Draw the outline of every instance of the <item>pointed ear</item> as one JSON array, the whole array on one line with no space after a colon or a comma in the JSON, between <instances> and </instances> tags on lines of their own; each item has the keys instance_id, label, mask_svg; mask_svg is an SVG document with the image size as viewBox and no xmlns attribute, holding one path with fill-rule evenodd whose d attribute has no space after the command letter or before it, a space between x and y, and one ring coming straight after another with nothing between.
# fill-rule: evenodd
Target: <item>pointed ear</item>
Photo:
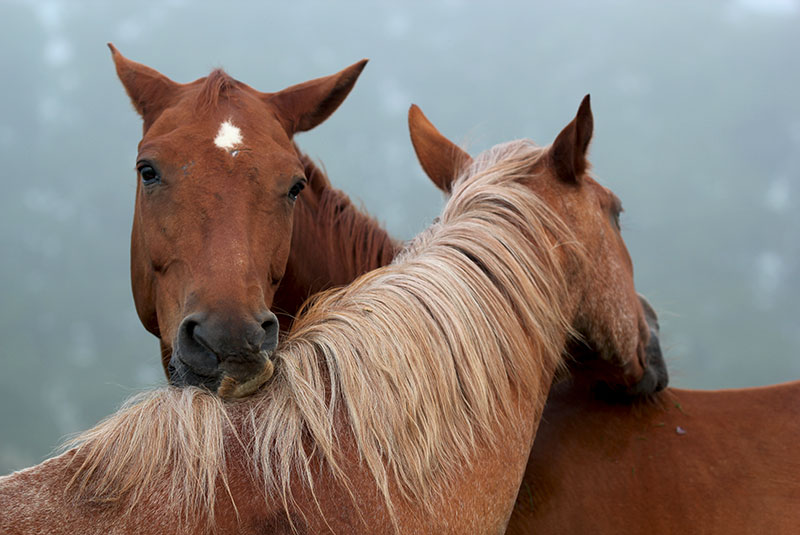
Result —
<instances>
[{"instance_id":1,"label":"pointed ear","mask_svg":"<svg viewBox=\"0 0 800 535\"><path fill-rule=\"evenodd\" d=\"M276 93L265 93L263 98L277 109L279 118L290 136L297 132L307 131L320 124L334 112L348 95L366 64L368 60L364 59L333 75L316 79L289 87Z\"/></svg>"},{"instance_id":2,"label":"pointed ear","mask_svg":"<svg viewBox=\"0 0 800 535\"><path fill-rule=\"evenodd\" d=\"M409 130L412 143L419 161L424 171L439 189L445 192L450 192L453 182L458 175L472 163L472 159L469 154L442 135L423 113L418 106L412 104L408 114Z\"/></svg>"},{"instance_id":3,"label":"pointed ear","mask_svg":"<svg viewBox=\"0 0 800 535\"><path fill-rule=\"evenodd\" d=\"M118 76L131 100L135 109L143 118L145 132L158 116L170 103L180 88L180 84L174 82L165 76L151 68L126 58L110 43L108 43Z\"/></svg>"},{"instance_id":4,"label":"pointed ear","mask_svg":"<svg viewBox=\"0 0 800 535\"><path fill-rule=\"evenodd\" d=\"M593 118L590 105L590 97L588 93L581 102L576 116L560 133L549 149L550 159L558 177L565 182L577 182L586 170L588 165L586 157L586 153L593 134Z\"/></svg>"}]
</instances>

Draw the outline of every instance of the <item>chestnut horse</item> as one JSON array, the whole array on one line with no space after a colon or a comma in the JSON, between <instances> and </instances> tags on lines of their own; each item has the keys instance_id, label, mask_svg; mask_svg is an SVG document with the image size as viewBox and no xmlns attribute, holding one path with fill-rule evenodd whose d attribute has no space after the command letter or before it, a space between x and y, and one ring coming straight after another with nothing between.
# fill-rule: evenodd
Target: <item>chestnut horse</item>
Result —
<instances>
[{"instance_id":1,"label":"chestnut horse","mask_svg":"<svg viewBox=\"0 0 800 535\"><path fill-rule=\"evenodd\" d=\"M535 533L656 534L687 533L753 533L794 534L800 525L800 440L800 381L758 388L710 391L668 388L647 401L613 405L595 398L584 382L586 375L576 375L576 379L553 386L535 439L516 506L506 533L520 535ZM651 327L651 351L658 351L658 327L654 311L646 309Z\"/></svg>"},{"instance_id":2,"label":"chestnut horse","mask_svg":"<svg viewBox=\"0 0 800 535\"><path fill-rule=\"evenodd\" d=\"M86 434L77 448L35 468L0 479L0 528L24 534L48 526L52 532L194 532L212 524L218 532L304 532L500 533L506 526L544 401L568 340L577 332L606 361L617 363L629 385L641 379L649 331L632 281L630 260L614 223L619 207L614 195L587 176L585 153L593 130L588 98L551 147L540 148L525 140L503 144L468 162L413 108L409 122L418 151L462 174L440 220L415 240L392 265L373 271L346 288L318 297L274 355L277 372L265 389L241 403L227 404L197 389L163 389L143 398Z\"/></svg>"},{"instance_id":3,"label":"chestnut horse","mask_svg":"<svg viewBox=\"0 0 800 535\"><path fill-rule=\"evenodd\" d=\"M642 300L651 335L646 352L652 375L626 391L621 403L611 403L603 381L609 366L583 344L571 344L571 378L552 387L535 440L516 505L508 527L508 534L555 533L637 534L642 533L796 533L800 518L800 449L791 446L800 442L800 381L764 387L714 391L660 389L666 385L666 370L659 344L659 329L656 313L646 300ZM449 190L454 178L429 163L426 170L440 189ZM660 387L650 388L652 379L656 379Z\"/></svg>"},{"instance_id":4,"label":"chestnut horse","mask_svg":"<svg viewBox=\"0 0 800 535\"><path fill-rule=\"evenodd\" d=\"M516 534L588 531L607 534L651 532L655 533L736 531L757 532L762 525L777 533L791 533L800 522L800 511L792 505L800 502L800 480L779 475L778 466L800 466L800 453L786 445L800 441L800 382L768 387L713 392L670 389L654 397L609 404L607 396L597 399L597 381L604 381L603 363L586 348L573 347L570 379L552 387L507 532ZM319 281L335 281L339 285L388 262L387 250L398 247L374 221L356 210L343 193L331 188L325 176L308 161L306 169L311 191L305 192L295 217L295 236L287 268L287 278L293 265L314 267L315 273L298 275L291 286L282 283L273 302L276 309L296 310L309 293L324 289ZM662 387L667 379L659 344L657 316L649 304L642 300L651 335L646 358ZM313 252L321 248L338 262L311 262ZM432 177L443 190L449 190L453 181L433 173ZM629 390L629 394L649 394L644 380ZM575 502L591 514L575 514ZM759 460L747 463L737 462L736 457ZM737 492L720 492L735 483Z\"/></svg>"},{"instance_id":5,"label":"chestnut horse","mask_svg":"<svg viewBox=\"0 0 800 535\"><path fill-rule=\"evenodd\" d=\"M160 339L163 365L172 384L204 386L215 392L224 382L230 395L246 395L262 384L273 371L269 356L277 345L278 321L269 308L285 270L291 244L293 215L297 198L307 181L301 156L292 141L293 134L313 128L334 112L351 90L367 60L361 61L336 74L299 84L275 93L261 93L218 70L189 84L180 84L145 66L127 59L109 44L119 77L144 123L137 159L138 180L131 243L131 278L136 309L145 328Z\"/></svg>"}]
</instances>

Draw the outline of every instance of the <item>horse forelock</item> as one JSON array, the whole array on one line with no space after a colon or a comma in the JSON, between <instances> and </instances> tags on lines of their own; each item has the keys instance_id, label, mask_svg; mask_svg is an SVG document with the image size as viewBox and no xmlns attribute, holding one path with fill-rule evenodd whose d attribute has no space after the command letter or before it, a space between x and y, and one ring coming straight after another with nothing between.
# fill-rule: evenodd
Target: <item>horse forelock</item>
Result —
<instances>
[{"instance_id":1,"label":"horse forelock","mask_svg":"<svg viewBox=\"0 0 800 535\"><path fill-rule=\"evenodd\" d=\"M348 287L322 294L297 321L292 331L275 353L276 374L261 392L245 402L229 405L199 390L164 388L137 400L77 440L80 464L72 485L93 500L127 499L132 508L153 486L161 485L186 517L212 518L219 488L227 488L226 448L241 438L266 495L290 508L294 484L314 492L316 458L354 496L344 466L353 452L342 444L351 442L393 515L393 497L431 505L446 492L449 475L464 468L478 445L493 444L493 430L522 417L515 413L516 401L524 396L542 407L547 395L548 374L559 365L565 340L570 333L567 311L560 308L568 292L563 263L575 240L559 217L527 187L512 178L526 175L542 151L524 142L503 145L478 158L457 182L440 221L412 241L391 265L366 274Z\"/></svg>"},{"instance_id":2,"label":"horse forelock","mask_svg":"<svg viewBox=\"0 0 800 535\"><path fill-rule=\"evenodd\" d=\"M233 78L221 69L214 69L206 78L202 79L200 88L198 94L196 105L197 111L202 112L215 110L219 105L220 99L229 95L231 91L239 85L239 82Z\"/></svg>"}]
</instances>

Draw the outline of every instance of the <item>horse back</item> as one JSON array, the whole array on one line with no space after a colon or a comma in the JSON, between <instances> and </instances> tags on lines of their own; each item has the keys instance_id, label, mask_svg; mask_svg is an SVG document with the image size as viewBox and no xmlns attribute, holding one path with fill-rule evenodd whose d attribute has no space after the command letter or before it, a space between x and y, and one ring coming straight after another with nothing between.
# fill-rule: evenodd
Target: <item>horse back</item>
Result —
<instances>
[{"instance_id":1,"label":"horse back","mask_svg":"<svg viewBox=\"0 0 800 535\"><path fill-rule=\"evenodd\" d=\"M667 389L655 399L631 405L611 404L593 399L587 392L565 386L555 387L545 409L508 533L558 532L631 533L794 532L800 524L800 452L796 445L800 439L800 381L767 387L714 391Z\"/></svg>"}]
</instances>

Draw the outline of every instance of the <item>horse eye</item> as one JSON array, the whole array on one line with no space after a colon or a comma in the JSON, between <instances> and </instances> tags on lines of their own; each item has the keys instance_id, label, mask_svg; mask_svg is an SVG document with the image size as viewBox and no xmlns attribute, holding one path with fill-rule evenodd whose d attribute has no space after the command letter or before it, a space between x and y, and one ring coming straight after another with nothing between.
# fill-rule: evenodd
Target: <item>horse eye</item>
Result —
<instances>
[{"instance_id":1,"label":"horse eye","mask_svg":"<svg viewBox=\"0 0 800 535\"><path fill-rule=\"evenodd\" d=\"M612 214L613 221L615 226L616 226L617 230L621 230L620 219L621 213L624 211L620 208L621 209L615 209Z\"/></svg>"},{"instance_id":2,"label":"horse eye","mask_svg":"<svg viewBox=\"0 0 800 535\"><path fill-rule=\"evenodd\" d=\"M160 181L160 176L153 166L148 164L140 164L137 169L142 181L144 185L148 185L153 184Z\"/></svg>"},{"instance_id":3,"label":"horse eye","mask_svg":"<svg viewBox=\"0 0 800 535\"><path fill-rule=\"evenodd\" d=\"M300 193L305 187L305 182L306 184L305 178L296 182L291 188L288 194L289 199L295 201Z\"/></svg>"},{"instance_id":4,"label":"horse eye","mask_svg":"<svg viewBox=\"0 0 800 535\"><path fill-rule=\"evenodd\" d=\"M611 220L618 231L621 230L620 221L620 217L622 212L624 211L620 200L614 196L613 196L611 200L611 205L609 208L609 215L611 216Z\"/></svg>"}]
</instances>

